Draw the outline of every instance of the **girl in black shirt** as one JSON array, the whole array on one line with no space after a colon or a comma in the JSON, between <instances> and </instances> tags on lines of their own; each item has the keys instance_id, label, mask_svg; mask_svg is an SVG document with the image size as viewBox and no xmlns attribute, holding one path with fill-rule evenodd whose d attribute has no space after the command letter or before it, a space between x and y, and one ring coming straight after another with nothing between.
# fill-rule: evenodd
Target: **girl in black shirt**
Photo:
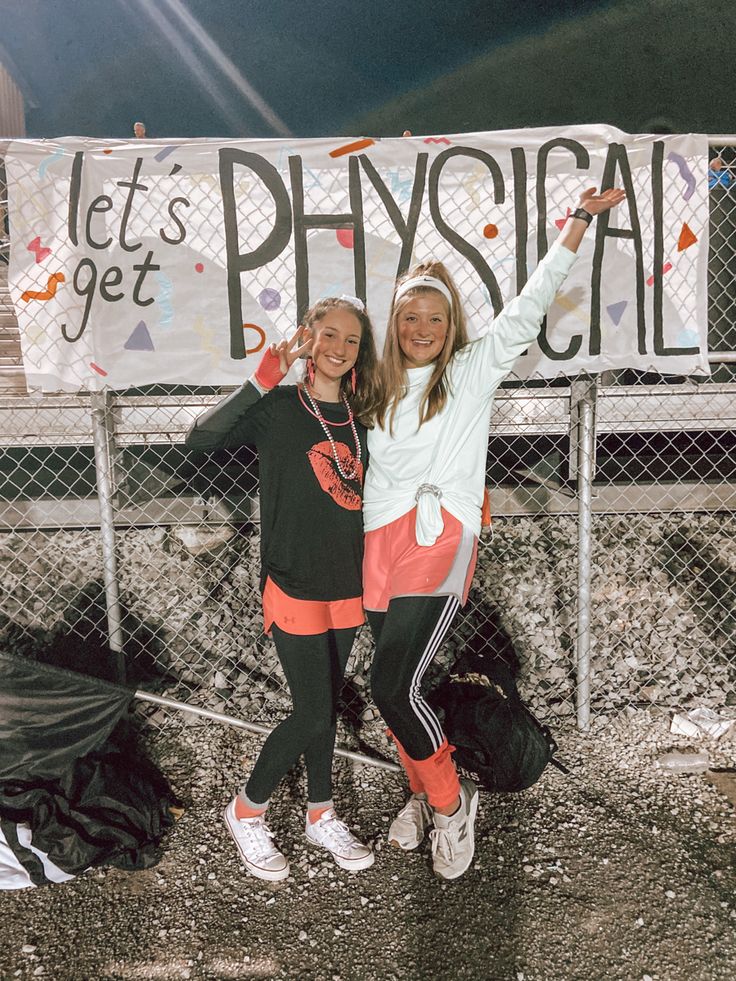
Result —
<instances>
[{"instance_id":1,"label":"girl in black shirt","mask_svg":"<svg viewBox=\"0 0 736 981\"><path fill-rule=\"evenodd\" d=\"M185 440L190 449L211 450L251 444L258 448L260 468L261 570L265 630L272 635L292 696L293 712L270 733L245 786L225 810L225 822L249 871L259 878L275 880L289 876L288 861L274 845L264 818L269 798L289 768L303 755L307 770L309 799L306 824L307 840L330 851L339 866L355 871L372 865L374 856L334 814L331 777L337 698L358 625L363 623L361 566L363 553L362 490L366 461L366 421L376 400L377 371L372 326L361 301L351 296L318 301L290 341L270 346L253 378L197 419ZM297 358L308 353L307 370L302 385L277 387Z\"/></svg>"}]
</instances>

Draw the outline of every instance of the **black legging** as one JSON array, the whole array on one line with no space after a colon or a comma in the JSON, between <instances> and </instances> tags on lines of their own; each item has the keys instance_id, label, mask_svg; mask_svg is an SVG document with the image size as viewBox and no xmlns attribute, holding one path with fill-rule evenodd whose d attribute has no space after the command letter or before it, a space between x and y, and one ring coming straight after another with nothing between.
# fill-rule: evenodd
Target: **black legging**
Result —
<instances>
[{"instance_id":1,"label":"black legging","mask_svg":"<svg viewBox=\"0 0 736 981\"><path fill-rule=\"evenodd\" d=\"M444 736L439 720L421 693L422 678L446 636L459 606L456 596L409 596L392 599L385 613L366 611L376 646L371 672L371 687L373 699L392 732L412 759L423 760L433 755L441 746Z\"/></svg>"},{"instance_id":2,"label":"black legging","mask_svg":"<svg viewBox=\"0 0 736 981\"><path fill-rule=\"evenodd\" d=\"M332 630L316 635L299 636L286 633L273 624L272 634L280 661L289 686L293 705L292 713L273 730L266 740L244 789L247 799L254 804L265 803L284 776L300 757L304 756L307 772L309 802L322 803L332 799L332 766L336 728L336 705L357 628Z\"/></svg>"}]
</instances>

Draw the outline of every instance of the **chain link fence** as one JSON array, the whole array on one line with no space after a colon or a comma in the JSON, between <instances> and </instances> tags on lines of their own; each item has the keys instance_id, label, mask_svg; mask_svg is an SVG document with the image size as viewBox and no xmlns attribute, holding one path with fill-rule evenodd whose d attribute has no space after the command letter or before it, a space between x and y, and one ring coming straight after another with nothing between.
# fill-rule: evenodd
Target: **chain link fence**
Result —
<instances>
[{"instance_id":1,"label":"chain link fence","mask_svg":"<svg viewBox=\"0 0 736 981\"><path fill-rule=\"evenodd\" d=\"M623 370L591 378L509 379L496 399L486 466L494 518L492 535L482 541L470 601L436 663L429 684L468 646L500 648L519 660L521 689L540 717L588 724L592 717L612 716L639 706L721 708L736 704L736 380L733 376L736 345L736 178L730 179L735 147L723 144L710 149L722 165L710 168L709 331L714 373L706 382ZM261 633L256 459L248 448L196 457L183 450L184 433L197 415L220 398L220 390L152 387L145 390L42 397L24 388L17 334L5 286L8 234L3 177L0 169L0 334L4 391L0 398L0 630L5 647L112 678L124 675L139 688L205 711L258 724L272 724L289 709L288 691L271 642ZM372 644L366 627L357 641L343 694L341 738L358 749L379 728L367 681ZM151 725L164 729L174 716L159 704L144 707Z\"/></svg>"}]
</instances>

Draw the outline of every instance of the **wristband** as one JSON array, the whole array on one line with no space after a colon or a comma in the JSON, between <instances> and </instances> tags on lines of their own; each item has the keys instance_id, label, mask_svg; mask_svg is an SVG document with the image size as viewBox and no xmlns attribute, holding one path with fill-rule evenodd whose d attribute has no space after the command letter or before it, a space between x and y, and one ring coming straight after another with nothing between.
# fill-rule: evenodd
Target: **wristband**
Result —
<instances>
[{"instance_id":1,"label":"wristband","mask_svg":"<svg viewBox=\"0 0 736 981\"><path fill-rule=\"evenodd\" d=\"M572 212L571 217L580 219L585 221L588 226L592 223L594 216L582 207L579 207Z\"/></svg>"},{"instance_id":2,"label":"wristband","mask_svg":"<svg viewBox=\"0 0 736 981\"><path fill-rule=\"evenodd\" d=\"M268 391L276 387L283 379L285 375L280 366L280 359L278 355L273 353L269 347L265 350L259 365L255 372L253 377L261 388Z\"/></svg>"}]
</instances>

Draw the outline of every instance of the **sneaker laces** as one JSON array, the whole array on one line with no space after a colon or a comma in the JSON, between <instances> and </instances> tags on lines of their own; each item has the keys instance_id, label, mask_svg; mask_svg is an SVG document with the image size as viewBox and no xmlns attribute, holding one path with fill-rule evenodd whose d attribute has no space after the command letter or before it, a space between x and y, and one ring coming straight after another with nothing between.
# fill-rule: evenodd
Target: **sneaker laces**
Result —
<instances>
[{"instance_id":1,"label":"sneaker laces","mask_svg":"<svg viewBox=\"0 0 736 981\"><path fill-rule=\"evenodd\" d=\"M271 841L276 836L267 826L263 820L245 819L239 819L239 829L249 850L253 850L253 859L269 859L280 854Z\"/></svg>"},{"instance_id":2,"label":"sneaker laces","mask_svg":"<svg viewBox=\"0 0 736 981\"><path fill-rule=\"evenodd\" d=\"M430 831L431 851L433 859L438 856L449 864L452 863L455 857L455 834L449 829L438 829L436 828Z\"/></svg>"},{"instance_id":3,"label":"sneaker laces","mask_svg":"<svg viewBox=\"0 0 736 981\"><path fill-rule=\"evenodd\" d=\"M321 835L330 842L338 846L344 846L353 847L359 843L353 834L345 823L333 815L333 816L321 819L318 823Z\"/></svg>"},{"instance_id":4,"label":"sneaker laces","mask_svg":"<svg viewBox=\"0 0 736 981\"><path fill-rule=\"evenodd\" d=\"M424 814L425 801L416 795L412 795L396 816L396 820L408 819L413 823L419 824L424 822L425 812Z\"/></svg>"}]
</instances>

